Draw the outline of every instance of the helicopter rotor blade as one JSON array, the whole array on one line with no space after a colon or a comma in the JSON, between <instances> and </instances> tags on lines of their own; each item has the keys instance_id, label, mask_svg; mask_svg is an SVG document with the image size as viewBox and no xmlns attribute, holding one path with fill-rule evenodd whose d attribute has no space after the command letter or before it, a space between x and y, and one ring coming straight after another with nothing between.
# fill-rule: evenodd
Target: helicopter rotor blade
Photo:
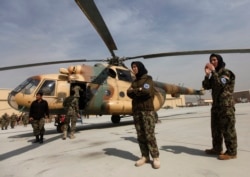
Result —
<instances>
[{"instance_id":1,"label":"helicopter rotor blade","mask_svg":"<svg viewBox=\"0 0 250 177\"><path fill-rule=\"evenodd\" d=\"M17 69L31 67L39 66L48 65L56 64L67 63L83 62L89 61L85 59L77 59L75 60L63 60L59 61L45 62L38 63L28 64L19 65L11 66L4 67L0 67L0 71L8 70Z\"/></svg>"},{"instance_id":2,"label":"helicopter rotor blade","mask_svg":"<svg viewBox=\"0 0 250 177\"><path fill-rule=\"evenodd\" d=\"M82 11L86 16L103 40L110 52L113 58L114 57L115 57L114 51L112 50L117 50L116 44L115 43L100 13L94 1L95 0L75 0L75 1L78 5Z\"/></svg>"},{"instance_id":3,"label":"helicopter rotor blade","mask_svg":"<svg viewBox=\"0 0 250 177\"><path fill-rule=\"evenodd\" d=\"M147 59L152 58L165 57L174 56L191 55L200 55L204 54L219 53L250 53L250 49L220 49L218 50L205 50L187 51L171 52L161 53L151 54L143 55L132 57L128 57L126 58L127 60L131 59L142 58Z\"/></svg>"}]
</instances>

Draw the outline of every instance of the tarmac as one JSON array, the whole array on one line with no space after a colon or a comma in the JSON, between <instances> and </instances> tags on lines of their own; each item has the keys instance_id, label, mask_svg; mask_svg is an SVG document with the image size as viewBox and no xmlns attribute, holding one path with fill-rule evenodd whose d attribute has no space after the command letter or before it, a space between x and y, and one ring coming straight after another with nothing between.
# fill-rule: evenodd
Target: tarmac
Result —
<instances>
[{"instance_id":1,"label":"tarmac","mask_svg":"<svg viewBox=\"0 0 250 177\"><path fill-rule=\"evenodd\" d=\"M136 134L132 119L131 117L121 119L120 124L112 124L110 120L110 116L104 116L100 117L92 116L88 119L83 119L83 124L79 121L77 125L76 139L61 140L62 135L57 133L53 122L45 125L46 129L45 140L43 144L31 144L34 139L31 124L26 127L20 125L15 127L14 129L0 130L0 176L3 177L65 177L69 176L74 177L116 177L120 176L133 177L161 177L165 176L174 177L250 177L250 111L250 103L243 103L241 104L236 104L236 127L238 138L238 154L237 159L227 160L218 160L216 156L209 156L204 153L205 149L211 148L210 113L210 106L169 109L162 109L158 111L159 118L161 123L156 124L156 136L160 152L161 169L153 169L151 164L148 163L140 167L134 167L135 162L140 156L139 147L136 138Z\"/></svg>"}]
</instances>

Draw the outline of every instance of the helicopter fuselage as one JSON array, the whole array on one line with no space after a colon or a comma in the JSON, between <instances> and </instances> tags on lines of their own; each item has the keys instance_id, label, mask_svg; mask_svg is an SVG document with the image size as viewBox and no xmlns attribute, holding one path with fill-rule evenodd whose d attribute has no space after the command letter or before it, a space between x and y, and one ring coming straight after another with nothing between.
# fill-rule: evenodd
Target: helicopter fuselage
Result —
<instances>
[{"instance_id":1,"label":"helicopter fuselage","mask_svg":"<svg viewBox=\"0 0 250 177\"><path fill-rule=\"evenodd\" d=\"M63 101L68 97L73 95L72 89L75 85L79 85L83 89L80 93L79 109L84 111L84 114L103 115L132 115L132 110L131 99L126 94L127 89L129 88L134 76L130 70L124 67L112 66L109 67L102 64L96 64L95 66L81 65L73 67L69 67L67 73L57 74L52 74L33 76L27 79L10 93L8 99L10 106L17 110L28 111L31 103L35 98L36 93L40 91L44 92L43 98L48 102L51 114L62 114L66 112L63 106ZM166 94L161 88L156 88L156 92L154 101L155 109L159 110L164 103Z\"/></svg>"}]
</instances>

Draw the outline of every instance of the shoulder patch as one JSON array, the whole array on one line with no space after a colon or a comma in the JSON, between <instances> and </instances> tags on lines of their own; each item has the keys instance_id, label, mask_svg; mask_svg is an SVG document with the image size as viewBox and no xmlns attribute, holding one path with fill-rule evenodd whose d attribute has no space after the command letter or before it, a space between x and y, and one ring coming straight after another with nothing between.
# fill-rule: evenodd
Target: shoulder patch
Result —
<instances>
[{"instance_id":1,"label":"shoulder patch","mask_svg":"<svg viewBox=\"0 0 250 177\"><path fill-rule=\"evenodd\" d=\"M227 83L227 79L224 77L222 77L221 80L222 83L225 84Z\"/></svg>"},{"instance_id":2,"label":"shoulder patch","mask_svg":"<svg viewBox=\"0 0 250 177\"><path fill-rule=\"evenodd\" d=\"M146 89L149 89L150 87L151 86L147 83L146 83L142 86Z\"/></svg>"}]
</instances>

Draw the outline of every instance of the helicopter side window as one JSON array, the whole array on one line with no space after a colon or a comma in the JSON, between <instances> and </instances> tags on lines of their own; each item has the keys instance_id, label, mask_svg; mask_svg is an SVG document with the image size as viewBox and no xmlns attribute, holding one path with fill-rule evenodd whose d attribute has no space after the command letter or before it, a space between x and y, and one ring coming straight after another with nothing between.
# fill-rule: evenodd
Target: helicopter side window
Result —
<instances>
[{"instance_id":1,"label":"helicopter side window","mask_svg":"<svg viewBox=\"0 0 250 177\"><path fill-rule=\"evenodd\" d=\"M108 75L113 78L117 77L116 76L116 72L112 69L109 69L108 71Z\"/></svg>"},{"instance_id":2,"label":"helicopter side window","mask_svg":"<svg viewBox=\"0 0 250 177\"><path fill-rule=\"evenodd\" d=\"M130 71L126 70L116 69L117 71L119 81L120 80L130 82L132 81L132 77L131 76Z\"/></svg>"},{"instance_id":3,"label":"helicopter side window","mask_svg":"<svg viewBox=\"0 0 250 177\"><path fill-rule=\"evenodd\" d=\"M28 95L32 93L35 89L39 83L40 81L41 80L30 78L28 79L21 84L13 91L18 92L19 92L19 91L24 94L28 94Z\"/></svg>"},{"instance_id":4,"label":"helicopter side window","mask_svg":"<svg viewBox=\"0 0 250 177\"><path fill-rule=\"evenodd\" d=\"M26 94L30 94L34 91L38 84L39 84L40 80L32 78L29 78L27 79L17 87L13 90L13 91L17 93L20 92Z\"/></svg>"},{"instance_id":5,"label":"helicopter side window","mask_svg":"<svg viewBox=\"0 0 250 177\"><path fill-rule=\"evenodd\" d=\"M55 80L46 80L42 85L39 91L44 92L42 93L46 96L54 96L55 94Z\"/></svg>"}]
</instances>

